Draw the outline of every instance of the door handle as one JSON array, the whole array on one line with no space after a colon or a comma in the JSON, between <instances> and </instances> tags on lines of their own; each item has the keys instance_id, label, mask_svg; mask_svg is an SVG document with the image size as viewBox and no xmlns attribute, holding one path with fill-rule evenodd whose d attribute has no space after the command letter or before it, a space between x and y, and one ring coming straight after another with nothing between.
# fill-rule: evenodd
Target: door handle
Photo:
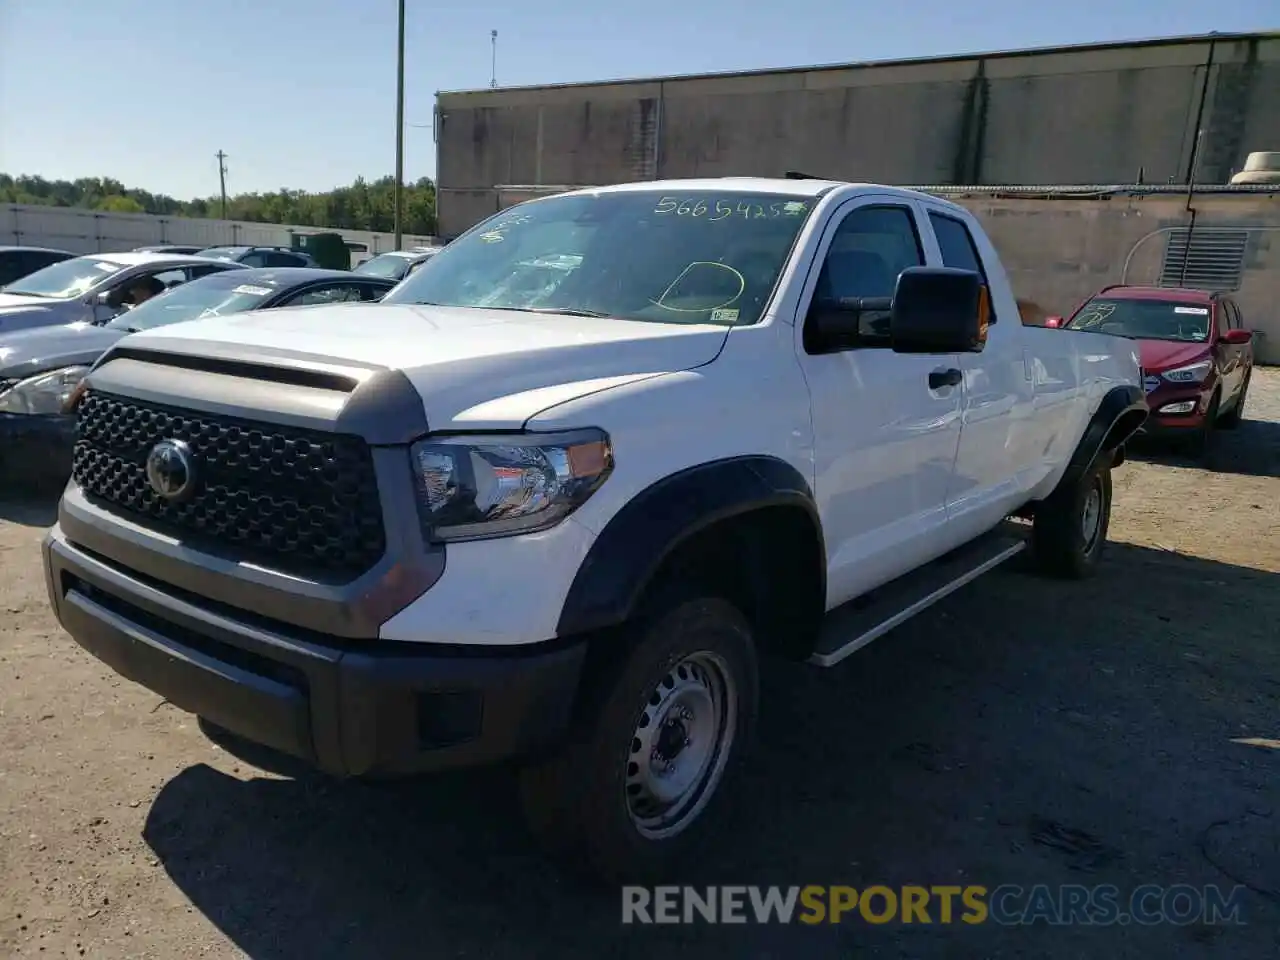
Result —
<instances>
[{"instance_id":1,"label":"door handle","mask_svg":"<svg viewBox=\"0 0 1280 960\"><path fill-rule=\"evenodd\" d=\"M963 378L962 372L954 367L949 369L931 371L929 375L929 383L930 389L935 390L945 387L961 385Z\"/></svg>"}]
</instances>

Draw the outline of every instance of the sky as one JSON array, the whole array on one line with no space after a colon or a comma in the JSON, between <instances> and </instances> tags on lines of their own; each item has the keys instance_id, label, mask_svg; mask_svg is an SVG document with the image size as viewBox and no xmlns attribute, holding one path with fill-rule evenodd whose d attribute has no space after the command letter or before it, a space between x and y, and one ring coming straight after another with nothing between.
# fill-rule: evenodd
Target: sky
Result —
<instances>
[{"instance_id":1,"label":"sky","mask_svg":"<svg viewBox=\"0 0 1280 960\"><path fill-rule=\"evenodd\" d=\"M397 1L380 0L0 0L0 172L59 178L102 176L183 199L218 193L218 150L226 151L228 193L290 189L319 190L394 173ZM851 2L847 0L633 0L613 8L591 0L458 2L454 0L406 0L405 177L433 176L436 156L431 125L435 91L489 87L491 77L491 30L498 30L496 76L499 86L538 84L889 59L1280 27L1277 0L930 0Z\"/></svg>"}]
</instances>

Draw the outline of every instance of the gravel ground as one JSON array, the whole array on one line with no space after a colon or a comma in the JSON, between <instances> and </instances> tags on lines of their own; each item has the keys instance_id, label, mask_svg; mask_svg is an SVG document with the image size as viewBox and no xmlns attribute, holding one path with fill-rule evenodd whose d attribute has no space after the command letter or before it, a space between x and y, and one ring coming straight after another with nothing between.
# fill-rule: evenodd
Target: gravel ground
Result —
<instances>
[{"instance_id":1,"label":"gravel ground","mask_svg":"<svg viewBox=\"0 0 1280 960\"><path fill-rule=\"evenodd\" d=\"M1232 742L1242 737L1280 738L1280 589L1280 371L1258 370L1246 423L1222 442L1208 469L1165 456L1134 459L1118 470L1111 544L1103 572L1091 582L1063 585L1005 568L982 579L833 670L779 667L765 678L761 740L737 841L691 871L696 884L1114 884L1126 892L1141 884L1244 885L1243 926L1024 927L920 925L622 927L618 897L575 889L540 861L519 823L507 773L489 772L374 787L262 772L207 741L192 718L102 668L59 631L47 608L36 546L53 513L52 503L0 503L0 956L29 957L474 957L644 955L653 950L690 957L869 956L930 958L1131 956L1149 958L1275 956L1280 940L1280 751Z\"/></svg>"}]
</instances>

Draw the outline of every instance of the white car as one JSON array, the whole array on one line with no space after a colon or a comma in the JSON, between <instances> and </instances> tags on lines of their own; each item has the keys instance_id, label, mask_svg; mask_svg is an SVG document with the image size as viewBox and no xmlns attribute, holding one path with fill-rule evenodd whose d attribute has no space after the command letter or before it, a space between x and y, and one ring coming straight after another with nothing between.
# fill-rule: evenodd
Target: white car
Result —
<instances>
[{"instance_id":1,"label":"white car","mask_svg":"<svg viewBox=\"0 0 1280 960\"><path fill-rule=\"evenodd\" d=\"M74 473L44 547L52 606L72 638L116 670L218 728L302 758L335 775L384 775L517 760L531 824L565 860L611 879L655 877L720 818L753 725L761 661L777 656L827 667L1030 544L1045 570L1074 578L1095 570L1107 538L1112 468L1147 414L1133 345L1120 337L1023 327L1005 270L977 221L957 204L900 188L819 181L731 178L630 184L543 197L501 212L455 241L375 306L312 307L202 320L129 336L104 356L80 385Z\"/></svg>"},{"instance_id":2,"label":"white car","mask_svg":"<svg viewBox=\"0 0 1280 960\"><path fill-rule=\"evenodd\" d=\"M428 261L443 248L437 247L416 247L411 249L392 251L377 255L363 261L354 268L355 273L399 281L411 274Z\"/></svg>"},{"instance_id":3,"label":"white car","mask_svg":"<svg viewBox=\"0 0 1280 960\"><path fill-rule=\"evenodd\" d=\"M167 289L192 279L228 269L244 269L242 264L193 256L148 252L94 254L60 261L29 274L0 289L0 338L9 333L31 328L78 323L104 324L127 309L129 288L140 281L153 281L161 289Z\"/></svg>"}]
</instances>

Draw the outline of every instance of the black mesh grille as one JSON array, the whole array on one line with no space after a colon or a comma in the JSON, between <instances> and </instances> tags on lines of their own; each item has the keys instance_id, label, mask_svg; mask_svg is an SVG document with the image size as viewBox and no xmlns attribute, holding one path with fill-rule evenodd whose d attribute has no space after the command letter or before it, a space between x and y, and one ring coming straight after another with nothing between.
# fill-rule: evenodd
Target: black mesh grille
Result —
<instances>
[{"instance_id":1,"label":"black mesh grille","mask_svg":"<svg viewBox=\"0 0 1280 960\"><path fill-rule=\"evenodd\" d=\"M362 439L173 408L90 390L78 408L78 438L74 448L73 477L90 499L169 529L190 542L203 541L287 572L355 576L370 568L384 554L385 537L371 453ZM152 446L165 439L184 441L192 450L198 486L193 498L177 504L156 494L147 481L145 463Z\"/></svg>"}]
</instances>

